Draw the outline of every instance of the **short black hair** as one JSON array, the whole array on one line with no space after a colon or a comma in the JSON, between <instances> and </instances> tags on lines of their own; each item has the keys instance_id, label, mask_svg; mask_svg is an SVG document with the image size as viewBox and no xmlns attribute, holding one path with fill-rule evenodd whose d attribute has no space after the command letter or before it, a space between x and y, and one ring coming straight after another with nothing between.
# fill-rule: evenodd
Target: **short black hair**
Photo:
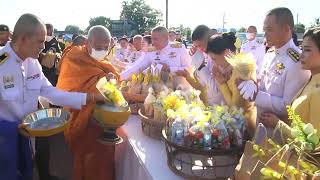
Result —
<instances>
[{"instance_id":1,"label":"short black hair","mask_svg":"<svg viewBox=\"0 0 320 180\"><path fill-rule=\"evenodd\" d=\"M267 17L268 16L274 15L276 18L277 23L281 25L289 25L292 31L294 30L294 20L292 12L288 8L284 7L279 7L271 10L267 13Z\"/></svg>"},{"instance_id":2,"label":"short black hair","mask_svg":"<svg viewBox=\"0 0 320 180\"><path fill-rule=\"evenodd\" d=\"M51 29L49 28L53 29L53 25L51 24L45 24L46 28L47 29Z\"/></svg>"},{"instance_id":3,"label":"short black hair","mask_svg":"<svg viewBox=\"0 0 320 180\"><path fill-rule=\"evenodd\" d=\"M200 25L196 27L192 33L192 41L200 40L204 40L210 37L211 33L211 29L205 25Z\"/></svg>"},{"instance_id":4,"label":"short black hair","mask_svg":"<svg viewBox=\"0 0 320 180\"><path fill-rule=\"evenodd\" d=\"M236 41L236 37L234 33L233 32L229 32L229 33L218 34L214 35L209 38L206 52L208 53L210 52L216 54L221 54L227 49L232 50L230 51L235 52L236 50L236 48L234 44Z\"/></svg>"},{"instance_id":5,"label":"short black hair","mask_svg":"<svg viewBox=\"0 0 320 180\"><path fill-rule=\"evenodd\" d=\"M316 27L315 27L307 30L304 35L303 38L308 37L310 37L312 40L316 45L319 51L320 51L320 26Z\"/></svg>"}]
</instances>

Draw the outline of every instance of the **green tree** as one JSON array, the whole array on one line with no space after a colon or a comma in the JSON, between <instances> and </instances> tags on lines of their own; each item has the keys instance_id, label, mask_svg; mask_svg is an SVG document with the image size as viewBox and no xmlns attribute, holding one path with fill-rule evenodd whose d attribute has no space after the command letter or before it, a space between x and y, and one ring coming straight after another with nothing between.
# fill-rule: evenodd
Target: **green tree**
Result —
<instances>
[{"instance_id":1,"label":"green tree","mask_svg":"<svg viewBox=\"0 0 320 180\"><path fill-rule=\"evenodd\" d=\"M242 27L238 29L238 33L239 32L241 33L246 32L246 28L244 27Z\"/></svg>"},{"instance_id":2,"label":"green tree","mask_svg":"<svg viewBox=\"0 0 320 180\"><path fill-rule=\"evenodd\" d=\"M88 31L91 27L97 25L101 25L109 29L110 29L111 21L111 19L109 18L103 17L105 16L97 16L99 17L90 18L89 23L89 25L86 30Z\"/></svg>"},{"instance_id":3,"label":"green tree","mask_svg":"<svg viewBox=\"0 0 320 180\"><path fill-rule=\"evenodd\" d=\"M320 18L316 18L314 23L312 23L311 27L313 27L320 26Z\"/></svg>"},{"instance_id":4,"label":"green tree","mask_svg":"<svg viewBox=\"0 0 320 180\"><path fill-rule=\"evenodd\" d=\"M300 23L294 25L294 29L295 33L304 33L305 31L305 25Z\"/></svg>"},{"instance_id":5,"label":"green tree","mask_svg":"<svg viewBox=\"0 0 320 180\"><path fill-rule=\"evenodd\" d=\"M185 27L181 24L180 23L179 27L171 27L168 29L172 30L176 31L174 30L179 30L181 31L181 35L188 41L191 41L191 37L192 31L190 27Z\"/></svg>"},{"instance_id":6,"label":"green tree","mask_svg":"<svg viewBox=\"0 0 320 180\"><path fill-rule=\"evenodd\" d=\"M67 27L66 25L65 31L69 32L67 33L75 34L79 34L80 30L81 29L77 26L73 25L68 25Z\"/></svg>"},{"instance_id":7,"label":"green tree","mask_svg":"<svg viewBox=\"0 0 320 180\"><path fill-rule=\"evenodd\" d=\"M138 33L142 33L147 30L149 30L153 28L159 24L161 22L162 14L159 10L154 9L145 3L145 0L126 0L122 2L122 10L120 15L121 19L125 19L134 21L137 25L138 29Z\"/></svg>"}]
</instances>

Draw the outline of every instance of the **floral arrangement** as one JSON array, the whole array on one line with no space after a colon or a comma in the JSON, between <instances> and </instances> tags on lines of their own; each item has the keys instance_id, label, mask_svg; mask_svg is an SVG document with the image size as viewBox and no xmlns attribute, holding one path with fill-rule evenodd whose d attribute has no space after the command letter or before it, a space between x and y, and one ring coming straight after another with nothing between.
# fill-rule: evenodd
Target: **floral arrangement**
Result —
<instances>
[{"instance_id":1,"label":"floral arrangement","mask_svg":"<svg viewBox=\"0 0 320 180\"><path fill-rule=\"evenodd\" d=\"M199 99L199 93L193 89L193 92L186 93L182 93L179 91L171 92L169 95L162 99L163 105L168 118L167 125L168 134L171 141L177 144L209 150L208 149L220 148L227 149L233 146L243 146L243 136L245 128L245 120L242 109L238 109L234 107L230 108L227 106L219 105L206 107Z\"/></svg>"},{"instance_id":2,"label":"floral arrangement","mask_svg":"<svg viewBox=\"0 0 320 180\"><path fill-rule=\"evenodd\" d=\"M98 90L103 94L105 98L116 106L126 106L127 104L127 103L121 92L116 85L116 81L113 79L108 81L105 77L98 81L97 86Z\"/></svg>"}]
</instances>

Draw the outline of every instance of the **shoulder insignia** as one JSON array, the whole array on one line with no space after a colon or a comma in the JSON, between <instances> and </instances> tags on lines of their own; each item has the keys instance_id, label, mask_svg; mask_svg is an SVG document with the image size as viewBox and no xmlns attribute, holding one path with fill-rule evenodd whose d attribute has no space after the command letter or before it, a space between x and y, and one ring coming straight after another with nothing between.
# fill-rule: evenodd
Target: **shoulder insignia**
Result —
<instances>
[{"instance_id":1,"label":"shoulder insignia","mask_svg":"<svg viewBox=\"0 0 320 180\"><path fill-rule=\"evenodd\" d=\"M295 62L298 62L299 60L299 56L300 56L298 52L295 50L291 48L290 47L287 51L288 56Z\"/></svg>"},{"instance_id":2,"label":"shoulder insignia","mask_svg":"<svg viewBox=\"0 0 320 180\"><path fill-rule=\"evenodd\" d=\"M171 44L170 43L170 47L175 48L182 48L182 43L180 42L175 42Z\"/></svg>"},{"instance_id":3,"label":"shoulder insignia","mask_svg":"<svg viewBox=\"0 0 320 180\"><path fill-rule=\"evenodd\" d=\"M155 47L151 46L153 47L148 47L148 52L152 52L156 50Z\"/></svg>"},{"instance_id":4,"label":"shoulder insignia","mask_svg":"<svg viewBox=\"0 0 320 180\"><path fill-rule=\"evenodd\" d=\"M9 54L8 53L4 53L0 55L0 65L4 63L9 57Z\"/></svg>"}]
</instances>

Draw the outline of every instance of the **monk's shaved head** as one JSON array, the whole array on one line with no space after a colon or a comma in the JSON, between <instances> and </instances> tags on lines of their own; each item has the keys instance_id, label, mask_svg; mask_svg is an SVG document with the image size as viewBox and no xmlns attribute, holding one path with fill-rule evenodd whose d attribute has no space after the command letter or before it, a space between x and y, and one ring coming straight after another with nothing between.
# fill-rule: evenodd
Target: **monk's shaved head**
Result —
<instances>
[{"instance_id":1,"label":"monk's shaved head","mask_svg":"<svg viewBox=\"0 0 320 180\"><path fill-rule=\"evenodd\" d=\"M110 45L111 37L110 31L105 27L100 25L98 25L90 28L88 32L88 42L90 46L89 47L89 52L91 52L91 48L98 50L108 50Z\"/></svg>"},{"instance_id":2,"label":"monk's shaved head","mask_svg":"<svg viewBox=\"0 0 320 180\"><path fill-rule=\"evenodd\" d=\"M34 35L36 31L37 27L38 29L40 25L41 26L45 29L45 25L41 19L40 19L36 16L32 14L23 14L18 20L14 28L12 39L13 42L15 42L18 38L22 36L26 36L30 37Z\"/></svg>"},{"instance_id":3,"label":"monk's shaved head","mask_svg":"<svg viewBox=\"0 0 320 180\"><path fill-rule=\"evenodd\" d=\"M95 26L94 26L89 29L88 34L88 40L90 41L94 38L106 38L110 41L111 40L111 36L110 32L106 27L99 25Z\"/></svg>"}]
</instances>

